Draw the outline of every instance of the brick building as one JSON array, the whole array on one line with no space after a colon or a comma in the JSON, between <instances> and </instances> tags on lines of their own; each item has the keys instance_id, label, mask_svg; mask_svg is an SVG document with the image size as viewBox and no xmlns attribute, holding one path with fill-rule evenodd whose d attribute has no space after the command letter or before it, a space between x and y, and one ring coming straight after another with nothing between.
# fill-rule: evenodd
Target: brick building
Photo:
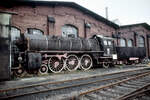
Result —
<instances>
[{"instance_id":1,"label":"brick building","mask_svg":"<svg viewBox=\"0 0 150 100\"><path fill-rule=\"evenodd\" d=\"M57 35L65 37L81 37L86 38L90 37L95 34L100 34L106 36L112 36L116 35L120 36L116 39L116 44L122 46L129 46L129 47L133 46L146 47L147 56L150 56L150 41L149 37L150 31L150 27L149 25L145 23L122 26L120 26L120 27L116 24L91 11L75 3L71 2L63 2L41 1L12 1L14 2L3 0L5 1L0 3L0 31L5 34L8 33L7 29L10 29L11 34L17 35L19 33L43 34L52 35Z\"/></svg>"},{"instance_id":2,"label":"brick building","mask_svg":"<svg viewBox=\"0 0 150 100\"><path fill-rule=\"evenodd\" d=\"M75 3L71 2L53 2L35 1L37 2L32 1L28 1L26 2L16 2L4 4L3 3L0 7L1 16L4 13L11 14L10 25L15 27L17 28L23 33L27 32L30 28L36 29L42 31L44 35L45 34L60 35L65 36L65 34L71 34L72 30L74 32L75 36L85 37L89 37L93 35L94 34L101 34L111 36L115 31L118 27L119 26L102 17Z\"/></svg>"},{"instance_id":3,"label":"brick building","mask_svg":"<svg viewBox=\"0 0 150 100\"><path fill-rule=\"evenodd\" d=\"M130 25L120 26L119 30L118 31L118 32L120 36L119 42L118 45L132 47L132 46L139 47L145 47L146 49L146 56L149 57L150 55L150 26L148 24L144 23L140 23L138 24L134 24Z\"/></svg>"}]
</instances>

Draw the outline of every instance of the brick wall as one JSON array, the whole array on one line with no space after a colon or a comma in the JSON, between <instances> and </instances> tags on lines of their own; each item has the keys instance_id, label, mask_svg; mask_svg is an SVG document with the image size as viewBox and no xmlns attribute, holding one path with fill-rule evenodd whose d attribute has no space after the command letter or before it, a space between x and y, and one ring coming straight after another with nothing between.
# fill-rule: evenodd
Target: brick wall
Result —
<instances>
[{"instance_id":1,"label":"brick wall","mask_svg":"<svg viewBox=\"0 0 150 100\"><path fill-rule=\"evenodd\" d=\"M134 40L133 41L134 46L138 46L138 42L137 38L140 36L143 36L145 41L144 40L146 49L146 55L147 57L150 56L150 39L147 38L147 34L150 34L150 30L148 30L141 25L137 26L135 26L123 28L119 29L120 34L121 32L121 37L125 39L126 39L126 43L127 45L127 41L130 39ZM136 37L134 39L134 34L137 33Z\"/></svg>"},{"instance_id":2,"label":"brick wall","mask_svg":"<svg viewBox=\"0 0 150 100\"><path fill-rule=\"evenodd\" d=\"M61 35L61 27L66 24L70 24L75 26L78 30L78 36L83 37L88 36L86 37L90 37L94 34L102 34L107 36L111 36L113 32L114 33L115 33L115 29L113 27L109 26L102 22L97 20L90 16L85 14L82 12L74 8L61 6L50 7L46 6L38 6L34 7L28 6L15 6L17 7L6 8L0 7L0 10L10 12L15 12L18 14L16 15L12 15L12 18L11 25L19 28L20 30L21 28L21 33L25 33L28 27L29 28L36 28L41 30L45 33L43 34L48 34ZM55 19L55 23L52 28L49 24L47 19L49 15L49 17L54 17ZM92 24L90 29L86 29L84 25L86 23ZM84 34L87 33L86 35Z\"/></svg>"}]
</instances>

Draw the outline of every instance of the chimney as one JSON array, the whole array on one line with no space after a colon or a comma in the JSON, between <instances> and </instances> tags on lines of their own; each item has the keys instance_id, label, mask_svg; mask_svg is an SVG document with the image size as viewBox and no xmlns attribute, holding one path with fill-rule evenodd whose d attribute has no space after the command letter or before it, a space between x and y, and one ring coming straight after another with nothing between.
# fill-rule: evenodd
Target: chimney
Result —
<instances>
[{"instance_id":1,"label":"chimney","mask_svg":"<svg viewBox=\"0 0 150 100\"><path fill-rule=\"evenodd\" d=\"M108 7L105 8L106 14L106 19L108 19Z\"/></svg>"}]
</instances>

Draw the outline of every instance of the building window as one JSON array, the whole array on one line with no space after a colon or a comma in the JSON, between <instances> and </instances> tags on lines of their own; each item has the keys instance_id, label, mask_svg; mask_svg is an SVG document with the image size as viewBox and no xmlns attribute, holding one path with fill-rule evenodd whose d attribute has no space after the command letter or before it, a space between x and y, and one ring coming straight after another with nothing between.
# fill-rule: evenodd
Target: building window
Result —
<instances>
[{"instance_id":1,"label":"building window","mask_svg":"<svg viewBox=\"0 0 150 100\"><path fill-rule=\"evenodd\" d=\"M120 46L122 47L126 47L126 40L122 38L120 40Z\"/></svg>"},{"instance_id":2,"label":"building window","mask_svg":"<svg viewBox=\"0 0 150 100\"><path fill-rule=\"evenodd\" d=\"M62 37L66 37L77 38L78 34L77 36L78 32L77 28L71 25L64 25L62 28Z\"/></svg>"},{"instance_id":3,"label":"building window","mask_svg":"<svg viewBox=\"0 0 150 100\"><path fill-rule=\"evenodd\" d=\"M145 44L144 40L145 40L143 36L139 36L138 39L138 47L144 47L145 45L143 44Z\"/></svg>"},{"instance_id":4,"label":"building window","mask_svg":"<svg viewBox=\"0 0 150 100\"><path fill-rule=\"evenodd\" d=\"M131 39L129 40L128 41L128 47L133 47L133 40Z\"/></svg>"},{"instance_id":5,"label":"building window","mask_svg":"<svg viewBox=\"0 0 150 100\"><path fill-rule=\"evenodd\" d=\"M11 31L10 29L11 35L11 41L16 40L18 38L20 38L20 33L21 33L19 29L15 27L11 27Z\"/></svg>"},{"instance_id":6,"label":"building window","mask_svg":"<svg viewBox=\"0 0 150 100\"><path fill-rule=\"evenodd\" d=\"M42 32L44 31L39 30L41 29L32 28L28 28L27 31L28 34L41 35L45 34Z\"/></svg>"}]
</instances>

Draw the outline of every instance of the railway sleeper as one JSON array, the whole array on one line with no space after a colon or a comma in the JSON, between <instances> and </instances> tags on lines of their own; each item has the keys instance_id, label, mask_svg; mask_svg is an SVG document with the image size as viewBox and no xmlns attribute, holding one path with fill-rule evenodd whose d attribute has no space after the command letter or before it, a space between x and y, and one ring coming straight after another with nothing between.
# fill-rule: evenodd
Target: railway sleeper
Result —
<instances>
[{"instance_id":1,"label":"railway sleeper","mask_svg":"<svg viewBox=\"0 0 150 100\"><path fill-rule=\"evenodd\" d=\"M145 77L141 79L145 82L150 82L150 81L149 77Z\"/></svg>"},{"instance_id":2,"label":"railway sleeper","mask_svg":"<svg viewBox=\"0 0 150 100\"><path fill-rule=\"evenodd\" d=\"M130 88L137 89L139 88L139 86L131 85L124 83L122 83L121 86Z\"/></svg>"},{"instance_id":3,"label":"railway sleeper","mask_svg":"<svg viewBox=\"0 0 150 100\"><path fill-rule=\"evenodd\" d=\"M142 96L141 99L137 99L138 100L150 100L150 97L148 96ZM136 99L135 99L135 100L136 100Z\"/></svg>"},{"instance_id":4,"label":"railway sleeper","mask_svg":"<svg viewBox=\"0 0 150 100\"><path fill-rule=\"evenodd\" d=\"M111 100L115 99L110 97L98 95L95 93L91 93L87 95L94 97L96 99L91 99L94 100L105 100L103 99L109 100L107 99Z\"/></svg>"},{"instance_id":5,"label":"railway sleeper","mask_svg":"<svg viewBox=\"0 0 150 100\"><path fill-rule=\"evenodd\" d=\"M108 92L108 94L113 94L115 96L119 96L124 94L119 92L121 91L117 91L112 88L109 88L104 90Z\"/></svg>"},{"instance_id":6,"label":"railway sleeper","mask_svg":"<svg viewBox=\"0 0 150 100\"><path fill-rule=\"evenodd\" d=\"M96 98L94 94L94 96L90 94L87 94L82 97L85 98L89 100L93 100L97 99L97 96ZM81 98L81 100L82 100L82 99ZM83 98L83 100L84 100L84 99Z\"/></svg>"},{"instance_id":7,"label":"railway sleeper","mask_svg":"<svg viewBox=\"0 0 150 100\"><path fill-rule=\"evenodd\" d=\"M137 84L135 83L139 84L143 84L147 83L142 80L140 80L136 81L138 80L134 80L131 82L129 83L133 83Z\"/></svg>"},{"instance_id":8,"label":"railway sleeper","mask_svg":"<svg viewBox=\"0 0 150 100\"><path fill-rule=\"evenodd\" d=\"M135 87L135 85L140 87L144 85L145 84L147 83L144 82L135 81L131 82L126 82L126 84L130 85L134 85Z\"/></svg>"},{"instance_id":9,"label":"railway sleeper","mask_svg":"<svg viewBox=\"0 0 150 100\"><path fill-rule=\"evenodd\" d=\"M125 93L123 92L113 88L108 88L107 91L110 92L120 95L123 95Z\"/></svg>"},{"instance_id":10,"label":"railway sleeper","mask_svg":"<svg viewBox=\"0 0 150 100\"><path fill-rule=\"evenodd\" d=\"M142 79L137 81L139 82L146 83L150 82L150 80Z\"/></svg>"},{"instance_id":11,"label":"railway sleeper","mask_svg":"<svg viewBox=\"0 0 150 100\"><path fill-rule=\"evenodd\" d=\"M125 87L120 86L117 86L113 87L116 91L117 89L122 92L124 93L133 91L133 89Z\"/></svg>"},{"instance_id":12,"label":"railway sleeper","mask_svg":"<svg viewBox=\"0 0 150 100\"><path fill-rule=\"evenodd\" d=\"M38 91L43 90L45 90L49 87L43 86L38 86L34 88L34 89Z\"/></svg>"},{"instance_id":13,"label":"railway sleeper","mask_svg":"<svg viewBox=\"0 0 150 100\"><path fill-rule=\"evenodd\" d=\"M135 88L124 85L120 84L119 86L120 86L129 90L130 91L135 91L136 89Z\"/></svg>"},{"instance_id":14,"label":"railway sleeper","mask_svg":"<svg viewBox=\"0 0 150 100\"><path fill-rule=\"evenodd\" d=\"M110 99L114 99L114 95L111 94L105 91L97 91L94 93L102 97L106 97L108 99L106 100Z\"/></svg>"}]
</instances>

